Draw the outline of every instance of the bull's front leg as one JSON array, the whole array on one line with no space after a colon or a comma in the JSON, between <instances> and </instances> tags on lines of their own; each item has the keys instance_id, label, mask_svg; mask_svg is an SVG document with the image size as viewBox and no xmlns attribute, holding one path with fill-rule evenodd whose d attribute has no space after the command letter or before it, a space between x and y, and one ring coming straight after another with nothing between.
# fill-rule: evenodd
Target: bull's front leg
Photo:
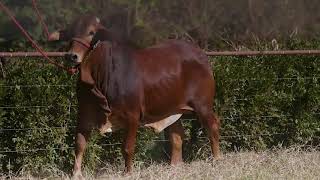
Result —
<instances>
[{"instance_id":1,"label":"bull's front leg","mask_svg":"<svg viewBox=\"0 0 320 180\"><path fill-rule=\"evenodd\" d=\"M84 153L86 145L90 136L91 131L87 130L82 130L84 129L77 128L76 134L75 145L75 161L73 171L73 178L71 179L84 179L82 175L81 166Z\"/></svg>"},{"instance_id":2,"label":"bull's front leg","mask_svg":"<svg viewBox=\"0 0 320 180\"><path fill-rule=\"evenodd\" d=\"M122 152L125 160L125 172L128 173L132 171L133 160L135 145L136 141L136 137L138 128L138 121L130 121L127 126L127 131L124 140L122 148Z\"/></svg>"}]
</instances>

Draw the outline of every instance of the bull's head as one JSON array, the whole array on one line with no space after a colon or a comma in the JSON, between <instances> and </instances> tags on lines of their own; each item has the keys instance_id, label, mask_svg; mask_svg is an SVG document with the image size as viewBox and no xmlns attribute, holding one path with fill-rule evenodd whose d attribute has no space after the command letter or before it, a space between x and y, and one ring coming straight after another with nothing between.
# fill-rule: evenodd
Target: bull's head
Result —
<instances>
[{"instance_id":1,"label":"bull's head","mask_svg":"<svg viewBox=\"0 0 320 180\"><path fill-rule=\"evenodd\" d=\"M52 42L58 40L71 42L70 45L69 50L66 56L67 59L72 61L72 62L77 64L81 62L84 58L85 54L89 49L94 36L98 30L102 29L106 29L105 28L101 23L99 18L95 16L90 15L86 15L78 18L70 25L70 27L64 30L54 31L56 32L51 33L49 38Z\"/></svg>"}]
</instances>

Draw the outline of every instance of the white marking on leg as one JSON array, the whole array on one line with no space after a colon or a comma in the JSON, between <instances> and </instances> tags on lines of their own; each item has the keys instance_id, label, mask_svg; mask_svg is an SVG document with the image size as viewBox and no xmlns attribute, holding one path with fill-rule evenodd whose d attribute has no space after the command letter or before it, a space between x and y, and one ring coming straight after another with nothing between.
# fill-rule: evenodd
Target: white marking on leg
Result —
<instances>
[{"instance_id":1,"label":"white marking on leg","mask_svg":"<svg viewBox=\"0 0 320 180\"><path fill-rule=\"evenodd\" d=\"M112 132L112 126L113 126L111 122L108 120L107 119L106 123L99 128L100 134L103 135L106 133L108 133Z\"/></svg>"},{"instance_id":2,"label":"white marking on leg","mask_svg":"<svg viewBox=\"0 0 320 180\"><path fill-rule=\"evenodd\" d=\"M112 131L111 127L110 129L109 127L106 131L107 133L111 133Z\"/></svg>"},{"instance_id":3,"label":"white marking on leg","mask_svg":"<svg viewBox=\"0 0 320 180\"><path fill-rule=\"evenodd\" d=\"M96 22L99 23L100 23L100 20L97 16L96 18Z\"/></svg>"}]
</instances>

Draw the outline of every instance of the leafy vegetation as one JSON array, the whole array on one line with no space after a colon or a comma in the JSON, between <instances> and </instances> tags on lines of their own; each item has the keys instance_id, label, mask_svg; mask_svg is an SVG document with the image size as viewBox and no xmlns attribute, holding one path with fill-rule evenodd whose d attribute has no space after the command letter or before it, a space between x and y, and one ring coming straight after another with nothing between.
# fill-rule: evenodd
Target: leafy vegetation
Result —
<instances>
[{"instance_id":1,"label":"leafy vegetation","mask_svg":"<svg viewBox=\"0 0 320 180\"><path fill-rule=\"evenodd\" d=\"M236 149L246 149L263 150L280 144L285 147L297 144L308 146L319 146L320 138L320 90L319 86L320 76L320 57L300 56L282 57L274 56L272 57L217 57L211 58L213 70L217 81L217 88L216 109L222 120L221 135L221 145L224 152ZM6 75L0 79L0 160L1 164L0 172L5 174L23 169L37 173L41 172L45 174L47 167L56 167L66 172L71 170L73 161L74 129L77 116L77 105L75 93L75 87L76 75L72 77L39 59L28 58L23 60L16 58L3 61L4 68L1 73ZM180 38L186 38L190 36L204 48L262 49L275 49L268 41L270 37L280 37L278 47L282 49L319 49L318 40L314 34L303 41L299 41L310 33L306 32L289 37L279 35L287 31L275 32L278 36L264 36L253 38L249 33L240 37L243 32L235 23L243 22L250 17L240 16L244 19L232 21L222 20L210 13L214 10L223 7L220 13L227 12L229 1L221 2L216 0L214 6L208 1L202 1L198 4L184 4L185 1L160 1L156 0L148 1L139 0L135 1L120 0L104 1L95 1L90 4L83 0L77 0L73 2L43 0L38 2L51 30L64 26L66 22L70 22L76 14L95 11L103 16L110 17L119 10L131 19L131 28L138 44L145 46L161 39L173 36ZM96 133L92 136L85 158L85 167L90 171L104 165L105 162L117 163L122 160L120 146L122 131L103 137ZM137 162L165 161L168 157L168 148L164 133L157 135L148 130L141 128L138 138L136 158ZM62 44L44 44L41 28L32 9L31 1L5 0L4 2L16 13L17 17L22 18L25 25L34 37L49 50L54 50ZM202 158L202 150L207 150L205 134L196 120L186 120L184 122L186 137L184 149L184 156L189 160L196 158ZM21 38L4 14L0 14L0 31L0 43L1 51L31 50L30 45ZM235 7L233 17L241 14ZM241 47L237 44L239 40L244 40ZM223 26L232 30L223 30ZM309 32L318 27L312 27ZM210 156L205 152L205 157Z\"/></svg>"}]
</instances>

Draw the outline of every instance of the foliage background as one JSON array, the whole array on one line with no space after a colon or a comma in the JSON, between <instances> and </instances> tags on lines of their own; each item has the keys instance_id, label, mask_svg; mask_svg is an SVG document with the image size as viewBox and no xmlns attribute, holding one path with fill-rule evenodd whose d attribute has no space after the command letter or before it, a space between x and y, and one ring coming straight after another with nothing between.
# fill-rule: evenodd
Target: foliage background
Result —
<instances>
[{"instance_id":1,"label":"foliage background","mask_svg":"<svg viewBox=\"0 0 320 180\"><path fill-rule=\"evenodd\" d=\"M107 26L120 26L141 48L166 38L177 38L191 40L204 49L217 50L232 50L319 49L319 38L320 2L316 0L268 1L268 3L261 0L242 0L235 2L231 0L169 1L161 0L101 0L91 1L85 0L63 1L39 0L39 7L51 31L64 27L81 13L93 13L99 15ZM319 106L320 96L319 82L320 74L319 57L275 57L221 57L211 58L213 70L217 80L217 88L216 109L222 120L221 133L222 137L221 144L224 152L242 149L262 150L276 146L290 146L296 144L307 146L319 146L320 136ZM14 59L1 60L3 67L0 82L0 160L1 164L0 173L6 174L23 170L30 170L37 174L45 174L48 167L57 167L67 172L71 169L73 161L74 131L76 116L75 84L76 76L70 76L39 59ZM119 145L109 146L120 142L121 132L102 137L96 133L92 138L85 157L85 167L89 170L96 170L108 163L118 163L122 161ZM169 152L164 133L157 135L142 128L138 138L136 163L147 163L153 161L167 161ZM64 43L47 43L31 6L31 0L4 0L35 39L48 50L57 50ZM197 122L185 119L184 123L186 134L184 157L189 160L208 156L208 140L200 138L206 136ZM0 16L0 51L26 51L32 49L9 19L1 11Z\"/></svg>"}]
</instances>

